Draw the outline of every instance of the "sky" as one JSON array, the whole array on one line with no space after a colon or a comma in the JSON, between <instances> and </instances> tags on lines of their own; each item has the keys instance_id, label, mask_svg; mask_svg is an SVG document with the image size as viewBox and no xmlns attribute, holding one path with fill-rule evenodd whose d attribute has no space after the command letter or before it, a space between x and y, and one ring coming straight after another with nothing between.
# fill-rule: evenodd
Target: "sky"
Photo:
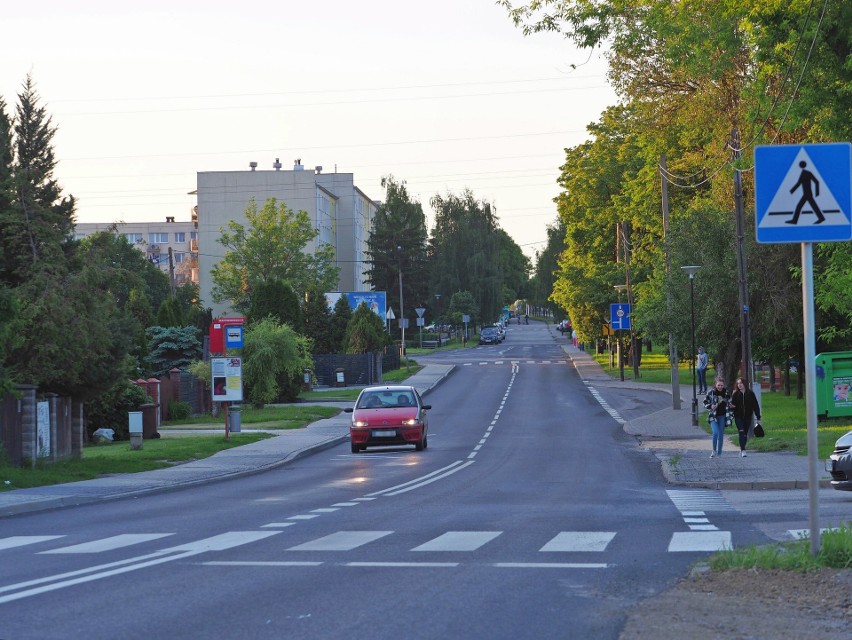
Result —
<instances>
[{"instance_id":1,"label":"sky","mask_svg":"<svg viewBox=\"0 0 852 640\"><path fill-rule=\"evenodd\" d=\"M382 177L389 176L406 184L410 196L423 204L430 232L435 220L429 199L470 190L476 199L493 204L500 225L530 257L546 245L546 226L556 221L557 180L567 149L588 140L587 126L618 101L605 76L606 64L600 52L579 51L560 34L525 35L493 0L359 0L289 1L151 0L133 4L102 0L44 0L5 6L0 51L0 92L11 116L26 75L31 74L42 103L58 130L53 142L58 163L55 175L65 194L77 197L77 222L190 220L197 172L248 170L251 160L267 171L278 157L285 170L298 158L307 169L353 173L356 185L373 200L383 200Z\"/></svg>"}]
</instances>

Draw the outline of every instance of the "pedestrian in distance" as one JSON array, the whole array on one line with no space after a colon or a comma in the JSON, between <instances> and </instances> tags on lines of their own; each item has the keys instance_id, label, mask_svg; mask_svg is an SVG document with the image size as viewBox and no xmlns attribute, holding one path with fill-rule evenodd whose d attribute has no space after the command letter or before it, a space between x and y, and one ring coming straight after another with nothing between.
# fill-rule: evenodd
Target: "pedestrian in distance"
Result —
<instances>
[{"instance_id":1,"label":"pedestrian in distance","mask_svg":"<svg viewBox=\"0 0 852 640\"><path fill-rule=\"evenodd\" d=\"M730 407L729 408L730 396L725 387L723 378L717 378L713 387L707 394L704 399L704 405L708 412L708 419L712 432L712 443L713 449L710 456L711 458L721 456L723 447L724 437L724 432L726 425L730 423L731 419L729 415Z\"/></svg>"},{"instance_id":2,"label":"pedestrian in distance","mask_svg":"<svg viewBox=\"0 0 852 640\"><path fill-rule=\"evenodd\" d=\"M731 398L730 405L733 409L733 414L738 433L741 457L746 457L746 446L753 419L761 421L761 414L759 404L755 393L748 386L742 378L737 378Z\"/></svg>"},{"instance_id":3,"label":"pedestrian in distance","mask_svg":"<svg viewBox=\"0 0 852 640\"><path fill-rule=\"evenodd\" d=\"M696 371L698 379L699 394L707 394L707 389L706 374L709 362L709 357L703 346L699 346L696 365Z\"/></svg>"}]
</instances>

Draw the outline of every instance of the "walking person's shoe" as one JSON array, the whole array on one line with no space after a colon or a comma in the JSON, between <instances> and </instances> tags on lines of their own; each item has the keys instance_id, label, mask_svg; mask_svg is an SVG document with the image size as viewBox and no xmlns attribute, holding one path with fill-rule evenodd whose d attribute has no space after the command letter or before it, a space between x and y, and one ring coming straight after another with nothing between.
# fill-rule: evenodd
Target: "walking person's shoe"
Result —
<instances>
[{"instance_id":1,"label":"walking person's shoe","mask_svg":"<svg viewBox=\"0 0 852 640\"><path fill-rule=\"evenodd\" d=\"M747 457L746 451L745 450L741 450L741 457Z\"/></svg>"},{"instance_id":2,"label":"walking person's shoe","mask_svg":"<svg viewBox=\"0 0 852 640\"><path fill-rule=\"evenodd\" d=\"M710 458L714 458L715 456L715 451L711 451Z\"/></svg>"}]
</instances>

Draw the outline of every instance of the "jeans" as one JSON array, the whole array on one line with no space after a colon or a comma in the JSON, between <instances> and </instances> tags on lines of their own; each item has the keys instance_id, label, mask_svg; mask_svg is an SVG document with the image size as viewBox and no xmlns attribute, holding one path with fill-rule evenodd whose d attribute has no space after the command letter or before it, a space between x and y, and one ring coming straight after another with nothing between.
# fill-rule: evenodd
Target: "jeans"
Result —
<instances>
[{"instance_id":1,"label":"jeans","mask_svg":"<svg viewBox=\"0 0 852 640\"><path fill-rule=\"evenodd\" d=\"M698 382L699 392L707 392L706 373L707 369L696 368L698 378Z\"/></svg>"},{"instance_id":2,"label":"jeans","mask_svg":"<svg viewBox=\"0 0 852 640\"><path fill-rule=\"evenodd\" d=\"M750 425L746 423L745 419L735 416L734 418L735 422L738 432L740 449L745 450L748 438L749 427Z\"/></svg>"},{"instance_id":3,"label":"jeans","mask_svg":"<svg viewBox=\"0 0 852 640\"><path fill-rule=\"evenodd\" d=\"M719 456L721 457L724 438L725 420L725 415L715 416L710 418L710 423L712 430L712 437L713 451Z\"/></svg>"}]
</instances>

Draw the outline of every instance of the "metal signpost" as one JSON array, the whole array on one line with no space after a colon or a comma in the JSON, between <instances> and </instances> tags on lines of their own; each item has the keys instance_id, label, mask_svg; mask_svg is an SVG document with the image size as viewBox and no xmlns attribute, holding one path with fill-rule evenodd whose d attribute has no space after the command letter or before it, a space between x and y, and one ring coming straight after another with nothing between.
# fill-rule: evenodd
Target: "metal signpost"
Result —
<instances>
[{"instance_id":1,"label":"metal signpost","mask_svg":"<svg viewBox=\"0 0 852 640\"><path fill-rule=\"evenodd\" d=\"M610 314L611 312L610 325L613 331L617 331L617 355L619 363L620 381L624 382L624 368L622 350L621 330L630 330L631 326L630 317L631 309L629 303L618 303L610 304ZM616 288L626 286L619 284Z\"/></svg>"},{"instance_id":2,"label":"metal signpost","mask_svg":"<svg viewBox=\"0 0 852 640\"><path fill-rule=\"evenodd\" d=\"M852 145L848 143L759 146L755 148L755 180L756 236L759 243L801 243L803 314L808 452L811 550L814 556L820 551L820 535L818 512L818 478L817 463L818 447L816 393L816 362L813 275L813 242L849 241L852 236Z\"/></svg>"},{"instance_id":3,"label":"metal signpost","mask_svg":"<svg viewBox=\"0 0 852 640\"><path fill-rule=\"evenodd\" d=\"M422 330L424 323L423 315L426 309L422 307L416 307L415 310L418 316L416 322L419 329L419 338L420 348L422 349L423 345L422 336Z\"/></svg>"}]
</instances>

